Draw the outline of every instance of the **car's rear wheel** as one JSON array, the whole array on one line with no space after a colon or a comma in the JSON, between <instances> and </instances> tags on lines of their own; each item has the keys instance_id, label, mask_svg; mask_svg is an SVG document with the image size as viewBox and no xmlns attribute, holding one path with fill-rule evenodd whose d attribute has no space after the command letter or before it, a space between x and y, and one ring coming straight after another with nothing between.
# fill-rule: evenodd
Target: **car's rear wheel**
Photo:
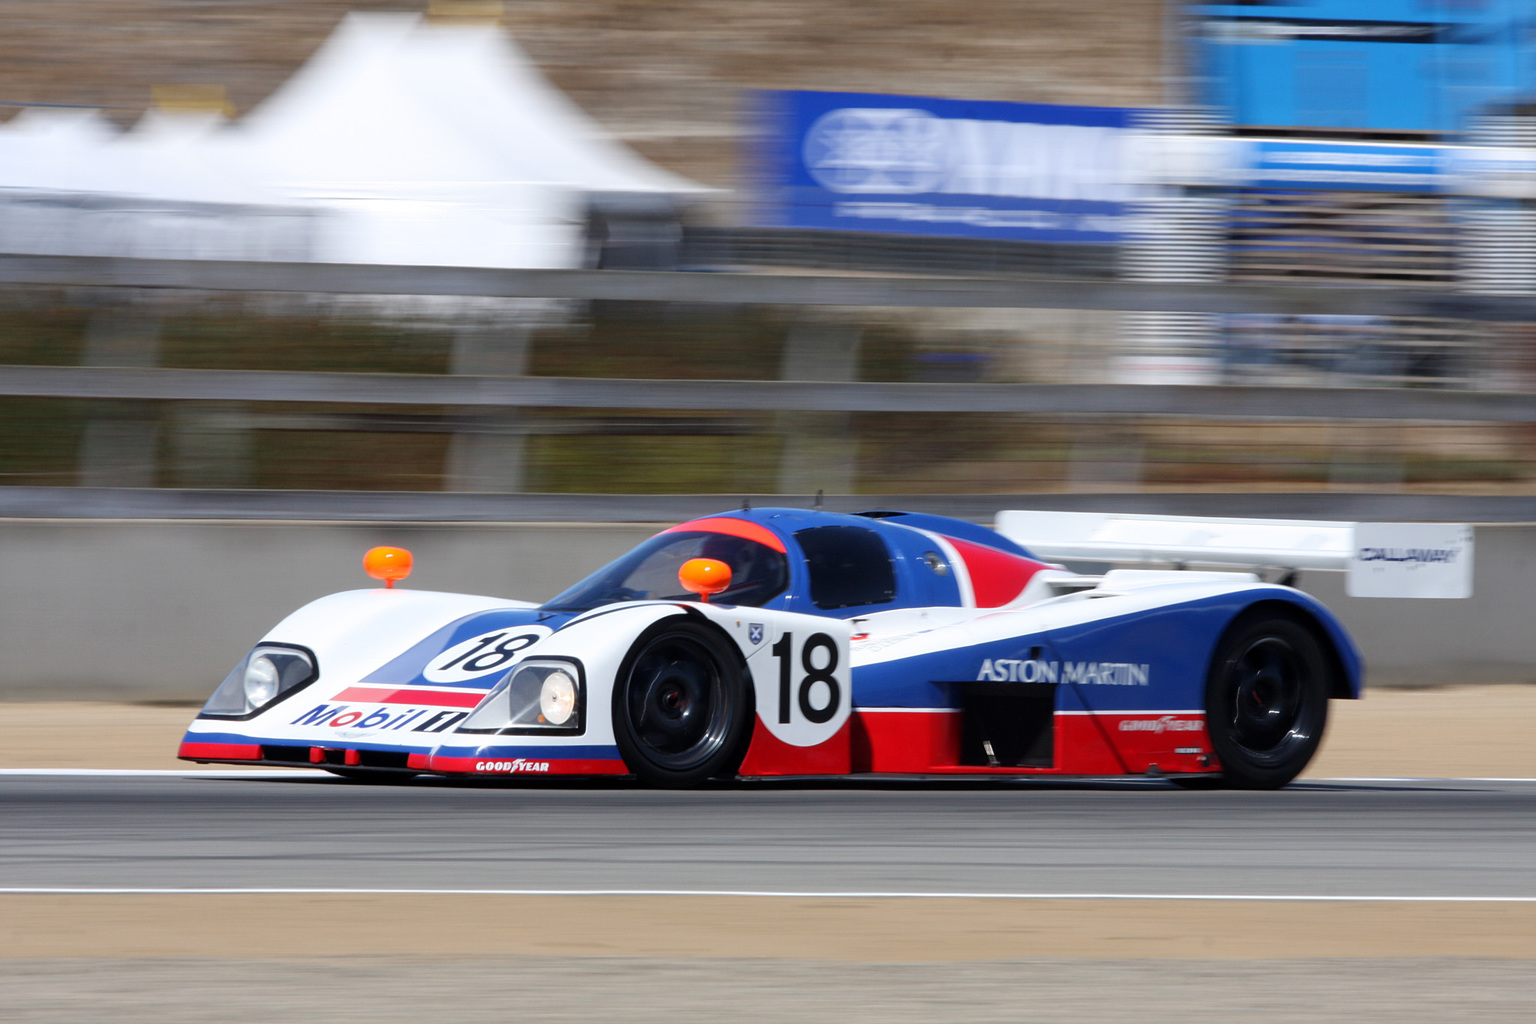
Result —
<instances>
[{"instance_id":1,"label":"car's rear wheel","mask_svg":"<svg viewBox=\"0 0 1536 1024\"><path fill-rule=\"evenodd\" d=\"M1237 788L1272 789L1288 784L1305 768L1320 743L1326 722L1329 693L1327 664L1314 631L1292 617L1271 614L1240 619L1227 631L1211 663L1206 692L1207 723L1213 748L1221 764L1224 784Z\"/></svg>"},{"instance_id":2,"label":"car's rear wheel","mask_svg":"<svg viewBox=\"0 0 1536 1024\"><path fill-rule=\"evenodd\" d=\"M752 710L742 659L727 639L712 627L684 620L667 620L650 628L638 638L621 667L613 696L613 720L616 741L625 763L636 776L650 784L669 787L689 787L715 776L733 774L739 765L750 730Z\"/></svg>"}]
</instances>

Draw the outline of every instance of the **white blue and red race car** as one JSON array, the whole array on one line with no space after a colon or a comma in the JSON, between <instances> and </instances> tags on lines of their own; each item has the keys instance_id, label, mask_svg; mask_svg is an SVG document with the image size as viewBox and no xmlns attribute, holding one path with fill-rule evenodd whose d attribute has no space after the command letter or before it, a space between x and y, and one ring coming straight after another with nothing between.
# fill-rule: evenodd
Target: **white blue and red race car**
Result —
<instances>
[{"instance_id":1,"label":"white blue and red race car","mask_svg":"<svg viewBox=\"0 0 1536 1024\"><path fill-rule=\"evenodd\" d=\"M1471 532L1466 527L1001 512L996 530L928 514L762 509L722 512L665 530L544 604L395 588L411 557L401 549L373 549L364 566L388 586L325 596L285 618L240 661L192 722L179 756L197 762L314 766L364 780L425 772L454 776L630 775L657 786L689 786L711 778L852 775L1154 775L1248 787L1283 787L1305 767L1322 738L1330 699L1360 696L1361 656L1337 618L1311 596L1255 572L1123 569L1087 576L1051 563L1052 558L1238 566L1278 571L1347 567L1353 592L1378 596L1463 596L1470 588Z\"/></svg>"}]
</instances>

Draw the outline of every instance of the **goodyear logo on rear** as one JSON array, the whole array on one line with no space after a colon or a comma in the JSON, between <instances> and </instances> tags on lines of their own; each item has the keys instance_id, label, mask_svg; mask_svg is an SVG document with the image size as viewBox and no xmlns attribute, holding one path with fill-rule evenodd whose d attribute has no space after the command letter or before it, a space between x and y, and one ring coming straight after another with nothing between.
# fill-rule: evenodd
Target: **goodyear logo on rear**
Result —
<instances>
[{"instance_id":1,"label":"goodyear logo on rear","mask_svg":"<svg viewBox=\"0 0 1536 1024\"><path fill-rule=\"evenodd\" d=\"M977 680L1035 683L1063 683L1088 685L1149 686L1150 668L1149 664L1083 661L1065 663L1035 659L986 659L975 676Z\"/></svg>"}]
</instances>

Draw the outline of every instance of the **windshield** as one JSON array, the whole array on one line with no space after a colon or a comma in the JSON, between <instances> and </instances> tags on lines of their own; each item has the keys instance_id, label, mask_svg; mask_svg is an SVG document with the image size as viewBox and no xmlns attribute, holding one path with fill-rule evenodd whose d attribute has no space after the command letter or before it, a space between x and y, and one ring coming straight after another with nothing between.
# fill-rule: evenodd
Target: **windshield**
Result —
<instances>
[{"instance_id":1,"label":"windshield","mask_svg":"<svg viewBox=\"0 0 1536 1024\"><path fill-rule=\"evenodd\" d=\"M786 555L754 540L708 531L673 531L657 535L543 605L545 610L582 611L616 602L647 600L693 600L697 598L682 588L677 571L691 557L713 558L725 562L732 570L732 586L711 599L720 604L761 606L785 590L789 581Z\"/></svg>"}]
</instances>

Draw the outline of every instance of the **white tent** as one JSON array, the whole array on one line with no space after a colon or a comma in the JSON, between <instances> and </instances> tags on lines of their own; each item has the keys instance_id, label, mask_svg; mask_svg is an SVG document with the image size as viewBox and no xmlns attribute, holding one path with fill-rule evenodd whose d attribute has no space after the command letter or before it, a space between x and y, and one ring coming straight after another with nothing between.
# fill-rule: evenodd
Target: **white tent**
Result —
<instances>
[{"instance_id":1,"label":"white tent","mask_svg":"<svg viewBox=\"0 0 1536 1024\"><path fill-rule=\"evenodd\" d=\"M131 132L122 133L94 111L40 108L25 111L0 129L0 251L35 254L218 259L308 259L314 256L320 210L285 208L278 193L263 187L239 159L224 119L216 115L151 113Z\"/></svg>"},{"instance_id":2,"label":"white tent","mask_svg":"<svg viewBox=\"0 0 1536 1024\"><path fill-rule=\"evenodd\" d=\"M30 108L22 111L0 129L0 189L45 189L57 191L99 191L109 184L110 173L102 164L100 155L120 134L114 125L94 110L48 108Z\"/></svg>"},{"instance_id":3,"label":"white tent","mask_svg":"<svg viewBox=\"0 0 1536 1024\"><path fill-rule=\"evenodd\" d=\"M71 239L39 250L40 231L6 233L0 211L0 249L110 254L502 267L566 267L579 263L587 200L605 193L687 195L703 188L652 165L605 135L599 125L550 85L503 31L488 25L433 24L416 15L352 14L285 85L233 126L214 115L152 113L121 136L97 116L25 113L0 129L0 197L7 208L38 192L94 197L81 208L114 215L79 214L55 235ZM178 223L195 221L199 230L166 233L163 229L170 206ZM30 235L33 247L16 249Z\"/></svg>"}]
</instances>

